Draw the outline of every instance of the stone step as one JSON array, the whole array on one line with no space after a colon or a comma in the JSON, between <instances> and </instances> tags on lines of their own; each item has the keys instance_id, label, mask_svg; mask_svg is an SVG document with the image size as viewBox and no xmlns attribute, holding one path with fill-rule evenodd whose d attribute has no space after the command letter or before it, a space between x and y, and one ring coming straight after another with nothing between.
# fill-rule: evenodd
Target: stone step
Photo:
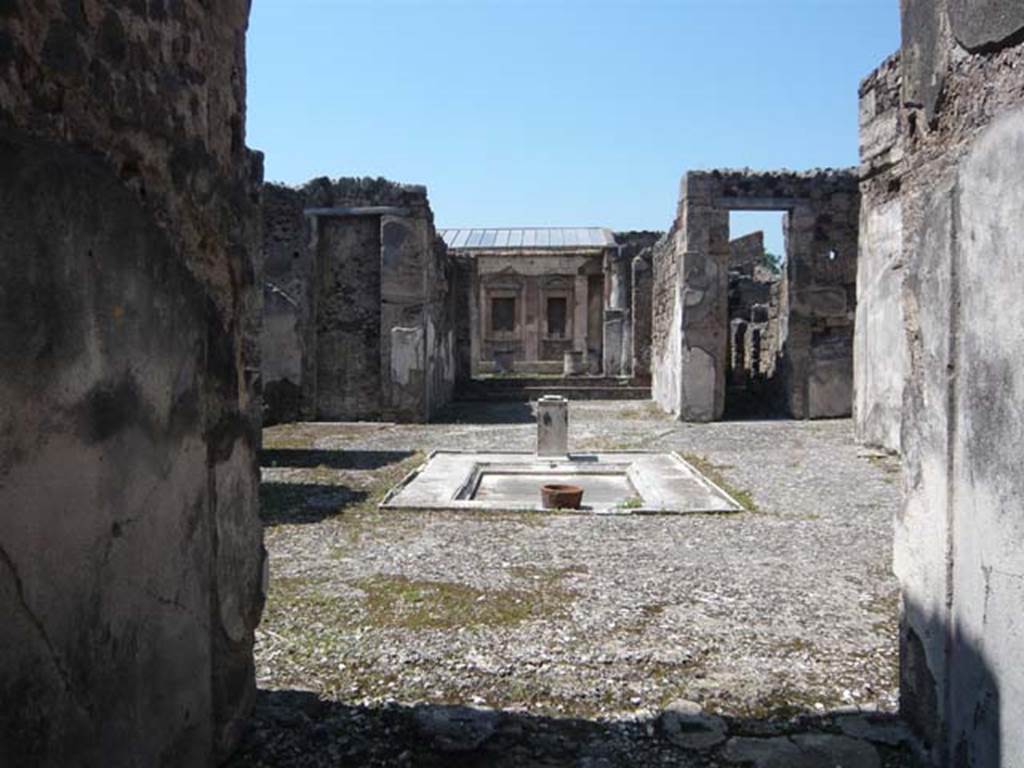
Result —
<instances>
[{"instance_id":1,"label":"stone step","mask_svg":"<svg viewBox=\"0 0 1024 768\"><path fill-rule=\"evenodd\" d=\"M571 400L646 400L651 398L651 387L625 385L603 386L546 385L540 386L480 386L476 384L460 388L456 393L456 399L462 401L534 401L545 395L559 395Z\"/></svg>"}]
</instances>

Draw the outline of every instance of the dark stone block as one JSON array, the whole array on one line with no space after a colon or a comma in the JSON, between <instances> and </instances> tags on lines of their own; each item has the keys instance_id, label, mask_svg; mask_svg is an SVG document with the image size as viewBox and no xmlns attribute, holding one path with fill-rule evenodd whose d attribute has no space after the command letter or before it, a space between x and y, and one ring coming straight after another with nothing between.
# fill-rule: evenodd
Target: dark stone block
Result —
<instances>
[{"instance_id":1,"label":"dark stone block","mask_svg":"<svg viewBox=\"0 0 1024 768\"><path fill-rule=\"evenodd\" d=\"M97 50L102 57L115 65L120 65L124 62L127 51L127 44L125 30L120 18L116 12L108 11L100 25L97 38Z\"/></svg>"},{"instance_id":2,"label":"dark stone block","mask_svg":"<svg viewBox=\"0 0 1024 768\"><path fill-rule=\"evenodd\" d=\"M994 50L1024 41L1024 4L1019 0L949 0L949 14L952 30L958 42L969 50L974 52Z\"/></svg>"},{"instance_id":3,"label":"dark stone block","mask_svg":"<svg viewBox=\"0 0 1024 768\"><path fill-rule=\"evenodd\" d=\"M42 51L42 59L44 64L57 72L65 74L73 74L79 72L86 64L86 58L79 44L79 40L73 27L63 22L54 22L50 26Z\"/></svg>"},{"instance_id":4,"label":"dark stone block","mask_svg":"<svg viewBox=\"0 0 1024 768\"><path fill-rule=\"evenodd\" d=\"M924 108L929 121L933 119L938 101L944 82L944 73L947 55L940 36L940 19L941 9L934 0L901 0L902 12L902 48L901 61L903 81L903 100L906 104Z\"/></svg>"}]
</instances>

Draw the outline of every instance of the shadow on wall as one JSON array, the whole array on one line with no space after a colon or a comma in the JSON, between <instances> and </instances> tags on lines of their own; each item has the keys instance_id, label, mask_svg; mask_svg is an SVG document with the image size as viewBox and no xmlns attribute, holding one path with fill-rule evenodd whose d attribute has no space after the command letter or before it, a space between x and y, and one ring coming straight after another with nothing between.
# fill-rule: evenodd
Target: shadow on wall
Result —
<instances>
[{"instance_id":1,"label":"shadow on wall","mask_svg":"<svg viewBox=\"0 0 1024 768\"><path fill-rule=\"evenodd\" d=\"M1007 756L1005 763L1001 746L1011 728L1021 728L1019 720L1013 723L1004 722L997 675L984 656L984 638L968 638L959 626L930 615L912 603L905 603L900 622L900 714L921 742L933 765L943 768L1002 768L1021 765L1024 755Z\"/></svg>"},{"instance_id":2,"label":"shadow on wall","mask_svg":"<svg viewBox=\"0 0 1024 768\"><path fill-rule=\"evenodd\" d=\"M741 720L699 715L677 717L670 713L644 718L606 719L539 716L524 712L438 704L361 706L322 700L313 692L298 690L262 690L258 695L256 710L240 749L225 768L260 766L406 765L427 768L517 768L521 766L576 766L589 768L646 765L702 766L739 764L761 768L780 766L899 766L903 768L924 768L907 744L905 727L892 715L829 714L804 716L795 719Z\"/></svg>"},{"instance_id":3,"label":"shadow on wall","mask_svg":"<svg viewBox=\"0 0 1024 768\"><path fill-rule=\"evenodd\" d=\"M414 452L405 450L386 451L376 450L330 450L308 449L264 449L260 455L261 466L272 468L282 467L303 468L325 467L331 469L375 470L399 463L414 455Z\"/></svg>"}]
</instances>

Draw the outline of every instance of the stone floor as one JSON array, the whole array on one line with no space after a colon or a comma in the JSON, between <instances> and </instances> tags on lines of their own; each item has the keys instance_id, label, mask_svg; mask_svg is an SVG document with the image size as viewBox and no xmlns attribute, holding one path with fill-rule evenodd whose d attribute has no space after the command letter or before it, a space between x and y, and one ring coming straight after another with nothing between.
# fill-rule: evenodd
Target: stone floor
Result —
<instances>
[{"instance_id":1,"label":"stone floor","mask_svg":"<svg viewBox=\"0 0 1024 768\"><path fill-rule=\"evenodd\" d=\"M755 421L692 425L670 421L645 402L588 402L571 406L570 450L678 450L749 508L733 515L591 517L520 513L377 511L376 503L433 448L532 450L536 430L528 405L459 405L442 424L294 424L265 431L263 511L272 582L263 622L257 633L259 706L234 765L460 765L615 766L619 765L892 766L913 764L894 711L897 698L896 584L891 575L891 519L899 496L896 463L856 447L849 421Z\"/></svg>"}]
</instances>

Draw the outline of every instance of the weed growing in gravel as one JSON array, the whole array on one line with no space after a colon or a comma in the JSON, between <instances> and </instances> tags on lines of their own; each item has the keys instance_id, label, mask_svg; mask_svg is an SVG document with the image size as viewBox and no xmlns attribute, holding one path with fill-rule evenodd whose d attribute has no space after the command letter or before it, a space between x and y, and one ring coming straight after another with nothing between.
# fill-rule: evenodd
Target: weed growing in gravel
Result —
<instances>
[{"instance_id":1,"label":"weed growing in gravel","mask_svg":"<svg viewBox=\"0 0 1024 768\"><path fill-rule=\"evenodd\" d=\"M752 512L760 511L750 492L745 489L738 488L728 481L722 473L722 469L728 469L729 465L716 465L704 456L696 454L684 454L683 458L691 465L734 498L746 510Z\"/></svg>"}]
</instances>

